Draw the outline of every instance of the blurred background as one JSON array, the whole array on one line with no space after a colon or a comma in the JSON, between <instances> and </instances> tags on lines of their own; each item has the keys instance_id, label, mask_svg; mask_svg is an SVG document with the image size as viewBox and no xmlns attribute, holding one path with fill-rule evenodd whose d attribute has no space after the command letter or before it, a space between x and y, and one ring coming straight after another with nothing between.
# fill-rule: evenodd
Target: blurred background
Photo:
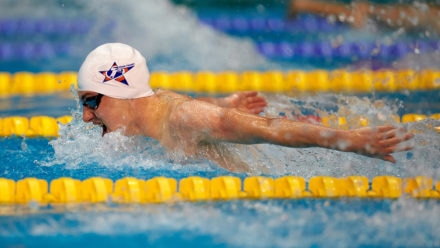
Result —
<instances>
[{"instance_id":1,"label":"blurred background","mask_svg":"<svg viewBox=\"0 0 440 248\"><path fill-rule=\"evenodd\" d=\"M363 27L354 27L350 16L342 13L313 12L306 8L297 8L292 12L296 3L305 1L271 0L190 0L106 1L86 0L72 1L46 0L37 2L30 0L17 1L3 0L0 4L0 71L14 72L19 71L77 71L83 58L95 47L106 42L124 42L138 48L147 58L151 71L208 70L214 71L231 70L286 70L295 69L304 70L345 68L354 69L407 68L418 69L439 66L439 42L437 30L421 22L420 18L402 12L401 19L410 19L414 27L403 26L402 21L388 19L377 22L373 15L365 19ZM439 1L371 1L367 3L383 6L401 4L420 9L425 16L429 14L424 9L437 5ZM343 4L347 10L354 5L349 1L324 1L328 4Z\"/></svg>"},{"instance_id":2,"label":"blurred background","mask_svg":"<svg viewBox=\"0 0 440 248\"><path fill-rule=\"evenodd\" d=\"M230 172L208 161L174 161L156 141L145 138L133 139L113 133L102 137L102 129L82 122L82 110L71 84L76 82L76 73L86 55L97 46L107 42L122 42L134 46L143 53L152 72L151 82L154 87L164 87L190 94L224 94L235 90L252 89L261 91L270 100L265 115L292 118L343 128L389 123L403 126L416 134L414 150L396 154L397 164L353 154L317 148L293 149L263 144L252 146L227 144L226 148L239 156L252 167L251 175L274 177L293 175L308 179L317 176L346 177L360 174L369 179L388 174L394 183L404 177L426 176L430 184L420 184L440 191L440 140L438 134L440 111L440 50L438 1L385 1L245 0L38 0L0 0L0 131L4 131L0 140L2 162L0 177L16 181L33 176L47 183L62 176L82 180L98 176L116 180L126 177L146 179L158 176L180 179L192 176L211 178L228 174L242 178L250 175ZM111 247L291 247L440 247L439 200L414 199L405 194L398 199L344 198L319 198L210 201L163 204L116 204L109 202L92 205L51 204L41 207L37 203L0 205L0 247L100 246Z\"/></svg>"}]
</instances>

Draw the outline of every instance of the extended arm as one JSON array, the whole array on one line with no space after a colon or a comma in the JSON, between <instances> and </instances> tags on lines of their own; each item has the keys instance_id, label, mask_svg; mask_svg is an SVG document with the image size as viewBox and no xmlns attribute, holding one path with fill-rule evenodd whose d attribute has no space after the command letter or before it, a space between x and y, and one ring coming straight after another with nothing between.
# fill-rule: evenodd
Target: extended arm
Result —
<instances>
[{"instance_id":1,"label":"extended arm","mask_svg":"<svg viewBox=\"0 0 440 248\"><path fill-rule=\"evenodd\" d=\"M392 126L368 127L351 130L339 130L302 122L296 122L283 118L268 118L246 113L237 109L214 107L192 101L186 106L192 109L193 113L200 113L190 116L183 117L185 120L184 127L189 135L194 138L195 136L200 142L207 141L211 142L220 141L224 141L247 144L260 143L268 143L291 147L320 147L349 152L353 152L393 162L396 162L391 153L399 151L410 150L410 146L401 145L401 143L412 138L413 135L402 130ZM181 111L187 113L192 111Z\"/></svg>"}]
</instances>

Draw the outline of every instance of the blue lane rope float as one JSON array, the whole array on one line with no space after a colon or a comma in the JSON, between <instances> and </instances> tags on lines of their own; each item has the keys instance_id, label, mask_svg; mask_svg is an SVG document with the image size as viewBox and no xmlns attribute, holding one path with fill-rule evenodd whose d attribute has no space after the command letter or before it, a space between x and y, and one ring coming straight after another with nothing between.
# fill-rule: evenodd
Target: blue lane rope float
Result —
<instances>
[{"instance_id":1,"label":"blue lane rope float","mask_svg":"<svg viewBox=\"0 0 440 248\"><path fill-rule=\"evenodd\" d=\"M234 200L241 199L288 199L311 198L336 198L347 197L370 198L384 198L395 199L401 197L410 197L422 199L440 199L440 182L434 182L432 178L424 176L419 176L404 178L388 175L376 176L371 181L365 176L354 175L340 178L325 176L313 176L307 183L304 178L296 176L284 176L277 178L258 176L250 176L243 179L235 176L219 176L211 179L197 176L190 176L179 180L161 176L148 179L143 179L132 177L126 177L113 181L107 178L93 177L82 180L66 177L56 178L51 181L30 177L15 181L7 178L0 178L0 204L4 205L11 204L26 204L34 202L41 204L92 203L160 203L186 201Z\"/></svg>"},{"instance_id":2,"label":"blue lane rope float","mask_svg":"<svg viewBox=\"0 0 440 248\"><path fill-rule=\"evenodd\" d=\"M264 56L270 59L289 61L310 60L345 63L359 60L376 59L383 61L389 61L413 53L422 53L440 50L440 44L439 40L415 40L409 41L397 40L393 44L379 43L375 41L356 41L330 42L330 39L322 40L317 39L304 41L294 41L291 37L296 35L301 37L308 36L315 36L319 34L339 32L347 26L337 22L333 22L321 17L310 15L302 15L294 19L285 19L278 17L239 17L235 16L207 17L200 17L200 22L220 31L235 35L239 35L251 37L255 36L257 50ZM55 54L60 55L71 55L71 42L88 34L95 24L94 20L80 19L65 19L41 18L37 19L27 18L18 18L16 19L0 19L0 38L5 41L0 43L0 61L43 59L53 58ZM51 37L51 41L41 42L38 36ZM278 36L277 42L267 38L261 38L265 33L269 37ZM30 36L38 38L29 40ZM36 44L31 40L37 40Z\"/></svg>"},{"instance_id":3,"label":"blue lane rope float","mask_svg":"<svg viewBox=\"0 0 440 248\"><path fill-rule=\"evenodd\" d=\"M202 23L211 27L217 30L233 34L244 34L249 35L253 33L266 33L271 34L284 32L292 35L300 33L333 33L347 29L347 26L337 22L329 22L326 18L310 15L301 15L294 19L287 19L279 17L264 17L228 16L212 17L202 16L199 18Z\"/></svg>"},{"instance_id":4,"label":"blue lane rope float","mask_svg":"<svg viewBox=\"0 0 440 248\"><path fill-rule=\"evenodd\" d=\"M64 42L30 42L0 42L0 61L9 61L26 60L47 59L51 59L57 56L65 56L72 55L71 48L71 44Z\"/></svg>"},{"instance_id":5,"label":"blue lane rope float","mask_svg":"<svg viewBox=\"0 0 440 248\"><path fill-rule=\"evenodd\" d=\"M294 42L282 41L265 41L257 43L258 50L261 54L272 59L293 60L316 59L323 59L347 62L371 59L380 59L381 61L394 60L416 52L419 53L424 53L432 51L436 51L440 49L440 42L436 41L412 41L410 42L398 41L392 44L382 44L375 41L351 41L333 44L329 41L317 41L313 42L307 41Z\"/></svg>"},{"instance_id":6,"label":"blue lane rope float","mask_svg":"<svg viewBox=\"0 0 440 248\"><path fill-rule=\"evenodd\" d=\"M14 38L18 36L51 36L52 38L58 36L62 36L83 35L88 33L92 29L94 22L83 18L7 18L3 19L0 19L0 32L2 37L9 38Z\"/></svg>"}]
</instances>

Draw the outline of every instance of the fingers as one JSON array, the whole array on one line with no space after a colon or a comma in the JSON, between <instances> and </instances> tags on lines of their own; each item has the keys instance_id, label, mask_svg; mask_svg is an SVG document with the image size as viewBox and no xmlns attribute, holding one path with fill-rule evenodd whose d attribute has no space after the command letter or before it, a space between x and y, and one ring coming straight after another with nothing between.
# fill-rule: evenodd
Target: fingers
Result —
<instances>
[{"instance_id":1,"label":"fingers","mask_svg":"<svg viewBox=\"0 0 440 248\"><path fill-rule=\"evenodd\" d=\"M359 134L367 140L362 153L368 156L375 157L387 161L395 163L396 161L394 157L391 154L395 152L408 151L414 148L412 142L406 142L414 137L414 134L410 133L405 129L401 127L389 126L380 126L372 128L359 129L357 132L359 136Z\"/></svg>"},{"instance_id":2,"label":"fingers","mask_svg":"<svg viewBox=\"0 0 440 248\"><path fill-rule=\"evenodd\" d=\"M380 158L383 160L388 161L393 163L397 163L396 162L395 158L391 155L386 155Z\"/></svg>"},{"instance_id":3,"label":"fingers","mask_svg":"<svg viewBox=\"0 0 440 248\"><path fill-rule=\"evenodd\" d=\"M258 92L256 91L244 91L246 92L241 92L241 94L242 94L246 97L254 97L258 95Z\"/></svg>"},{"instance_id":4,"label":"fingers","mask_svg":"<svg viewBox=\"0 0 440 248\"><path fill-rule=\"evenodd\" d=\"M258 114L262 112L267 105L267 102L265 98L261 96L258 96L258 92L254 91L251 91L247 92L243 92L239 93L241 94L242 101L244 101L241 108L246 111L251 113Z\"/></svg>"},{"instance_id":5,"label":"fingers","mask_svg":"<svg viewBox=\"0 0 440 248\"><path fill-rule=\"evenodd\" d=\"M259 107L265 107L267 106L267 102L263 99L257 99L249 101L246 103L246 107L250 108Z\"/></svg>"}]
</instances>

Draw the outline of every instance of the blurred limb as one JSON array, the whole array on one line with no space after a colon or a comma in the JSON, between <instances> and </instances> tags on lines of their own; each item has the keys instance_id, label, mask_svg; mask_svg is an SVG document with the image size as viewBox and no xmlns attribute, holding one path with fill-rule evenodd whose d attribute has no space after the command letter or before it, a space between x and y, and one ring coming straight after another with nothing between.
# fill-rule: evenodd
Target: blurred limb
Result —
<instances>
[{"instance_id":1,"label":"blurred limb","mask_svg":"<svg viewBox=\"0 0 440 248\"><path fill-rule=\"evenodd\" d=\"M201 97L197 99L214 104L221 107L232 108L236 108L240 110L248 113L257 114L261 113L267 105L267 101L264 97L259 95L257 91L245 91L241 92L237 92L229 95L225 97L218 98L208 97Z\"/></svg>"},{"instance_id":2,"label":"blurred limb","mask_svg":"<svg viewBox=\"0 0 440 248\"><path fill-rule=\"evenodd\" d=\"M440 34L440 7L417 2L413 4L376 4L365 1L356 1L350 4L346 4L326 1L306 0L291 0L287 14L291 17L301 12L322 15L333 15L337 17L339 21L346 22L357 28L363 28L369 19L373 20L390 27L396 28L414 29L427 28Z\"/></svg>"}]
</instances>

